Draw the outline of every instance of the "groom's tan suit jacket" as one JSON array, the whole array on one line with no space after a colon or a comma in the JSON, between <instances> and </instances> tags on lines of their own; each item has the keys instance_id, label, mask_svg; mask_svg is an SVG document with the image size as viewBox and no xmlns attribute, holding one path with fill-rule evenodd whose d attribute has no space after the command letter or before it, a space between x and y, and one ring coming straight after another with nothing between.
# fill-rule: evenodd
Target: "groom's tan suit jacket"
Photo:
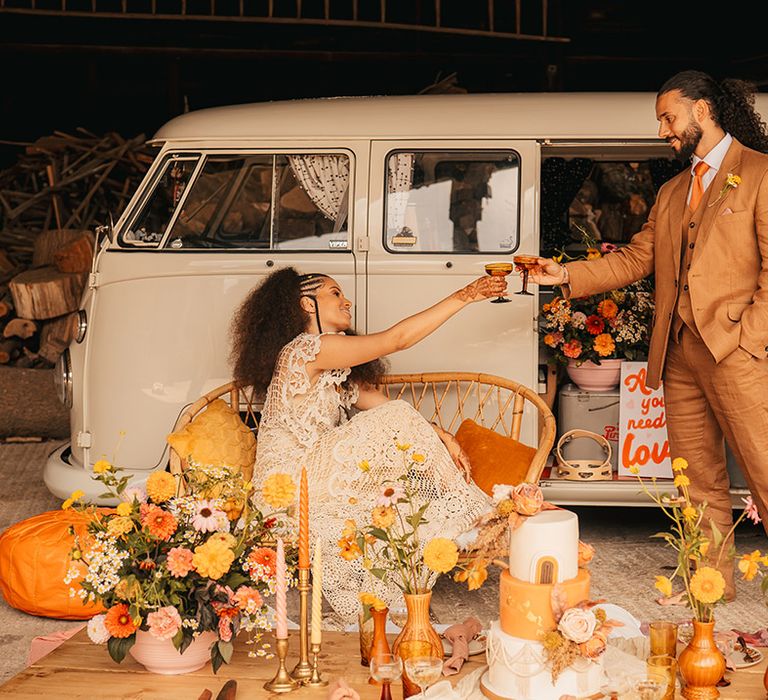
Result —
<instances>
[{"instance_id":1,"label":"groom's tan suit jacket","mask_svg":"<svg viewBox=\"0 0 768 700\"><path fill-rule=\"evenodd\" d=\"M718 363L740 346L758 359L768 358L768 156L748 148L734 139L696 212L691 215L686 202L692 173L687 168L662 186L645 225L626 246L597 260L569 262L570 288L565 290L566 296L579 297L620 288L655 272L655 309L648 361L647 385L657 389L661 380L679 289L687 283L692 316L698 333ZM737 175L742 179L736 187L726 188L728 175ZM683 251L684 242L692 247Z\"/></svg>"}]
</instances>

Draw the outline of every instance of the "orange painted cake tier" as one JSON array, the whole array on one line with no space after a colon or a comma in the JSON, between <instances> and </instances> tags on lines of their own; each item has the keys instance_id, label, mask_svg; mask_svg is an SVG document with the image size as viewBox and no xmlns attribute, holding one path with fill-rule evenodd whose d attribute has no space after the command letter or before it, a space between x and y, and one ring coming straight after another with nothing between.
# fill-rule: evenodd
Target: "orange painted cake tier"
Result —
<instances>
[{"instance_id":1,"label":"orange painted cake tier","mask_svg":"<svg viewBox=\"0 0 768 700\"><path fill-rule=\"evenodd\" d=\"M545 633L556 628L556 623L552 614L551 603L551 595L555 584L535 584L519 580L506 570L501 573L500 584L500 622L502 630L513 637L531 640L540 640ZM567 600L567 607L572 607L589 598L590 588L590 573L580 568L576 577L557 584Z\"/></svg>"}]
</instances>

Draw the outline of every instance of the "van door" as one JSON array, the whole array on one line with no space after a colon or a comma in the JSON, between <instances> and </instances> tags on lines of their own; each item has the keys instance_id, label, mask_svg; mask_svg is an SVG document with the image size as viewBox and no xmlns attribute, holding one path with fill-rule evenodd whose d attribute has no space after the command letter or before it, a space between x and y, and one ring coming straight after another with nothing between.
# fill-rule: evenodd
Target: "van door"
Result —
<instances>
[{"instance_id":1,"label":"van door","mask_svg":"<svg viewBox=\"0 0 768 700\"><path fill-rule=\"evenodd\" d=\"M514 252L538 254L538 196L539 146L535 141L485 140L417 140L409 141L379 141L372 143L370 167L370 207L367 278L366 332L376 332L436 302L485 273L485 263L511 260ZM478 302L465 309L417 346L391 357L391 372L456 371L483 372L507 377L533 388L537 387L538 361L538 339L534 324L538 306L537 288L531 286L532 297L515 294L521 287L517 272L508 277L510 303ZM534 416L525 426L522 438L530 444L536 444Z\"/></svg>"}]
</instances>

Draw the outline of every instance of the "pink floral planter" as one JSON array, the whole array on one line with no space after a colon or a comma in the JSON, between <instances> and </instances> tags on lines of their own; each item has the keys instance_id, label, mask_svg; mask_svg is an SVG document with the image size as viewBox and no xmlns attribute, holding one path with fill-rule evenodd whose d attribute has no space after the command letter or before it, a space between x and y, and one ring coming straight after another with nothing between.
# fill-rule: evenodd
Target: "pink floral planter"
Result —
<instances>
[{"instance_id":1,"label":"pink floral planter","mask_svg":"<svg viewBox=\"0 0 768 700\"><path fill-rule=\"evenodd\" d=\"M129 651L130 655L150 672L165 675L175 675L193 672L203 667L210 659L210 647L218 638L215 632L209 631L201 633L181 655L170 640L158 640L148 632L137 630L136 635L136 642Z\"/></svg>"},{"instance_id":2,"label":"pink floral planter","mask_svg":"<svg viewBox=\"0 0 768 700\"><path fill-rule=\"evenodd\" d=\"M567 367L567 372L572 381L581 389L587 391L605 391L616 387L620 381L622 358L617 359L605 359L598 365L590 361L585 361L579 367L576 360L569 360Z\"/></svg>"}]
</instances>

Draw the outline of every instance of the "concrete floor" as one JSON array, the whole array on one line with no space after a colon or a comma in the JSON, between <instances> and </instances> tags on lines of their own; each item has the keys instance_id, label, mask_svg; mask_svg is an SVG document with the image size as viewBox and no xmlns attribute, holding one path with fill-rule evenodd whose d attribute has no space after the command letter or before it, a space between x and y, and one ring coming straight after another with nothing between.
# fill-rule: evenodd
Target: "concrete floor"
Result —
<instances>
[{"instance_id":1,"label":"concrete floor","mask_svg":"<svg viewBox=\"0 0 768 700\"><path fill-rule=\"evenodd\" d=\"M596 554L591 566L592 578L592 597L620 605L642 621L659 618L683 621L691 617L685 608L662 608L654 602L657 594L653 586L654 576L669 573L674 565L673 553L659 541L650 538L653 533L666 529L667 523L655 508L585 508L573 508L580 518L581 539L595 546ZM0 444L0 483L4 484L0 497L0 531L18 521L44 511L58 508L61 502L49 494L42 482L42 469L48 454L60 443L52 441L26 444ZM34 637L73 627L81 623L33 617L12 608L0 599L0 683L25 667L30 643ZM451 623L475 614L484 624L498 616L498 570L493 570L483 588L473 592L443 576L436 585L433 596L433 612L440 622ZM717 608L718 629L737 629L751 631L768 626L768 613L756 582L737 582L737 600ZM739 527L737 534L737 550L741 553L767 549L768 541L761 527L747 524ZM289 600L289 615L296 609L295 601Z\"/></svg>"}]
</instances>

